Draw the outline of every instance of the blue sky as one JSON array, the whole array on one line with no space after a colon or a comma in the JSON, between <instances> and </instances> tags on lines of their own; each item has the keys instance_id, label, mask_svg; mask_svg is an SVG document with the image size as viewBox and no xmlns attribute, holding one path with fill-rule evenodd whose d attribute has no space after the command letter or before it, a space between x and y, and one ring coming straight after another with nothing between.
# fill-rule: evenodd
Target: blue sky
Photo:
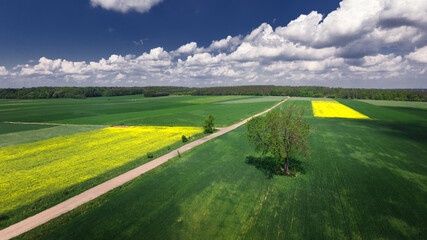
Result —
<instances>
[{"instance_id":1,"label":"blue sky","mask_svg":"<svg viewBox=\"0 0 427 240\"><path fill-rule=\"evenodd\" d=\"M292 1L266 0L261 1L225 0L60 0L5 0L0 2L0 87L63 86L136 86L159 85L202 86L260 84L291 85L312 85L354 87L409 88L427 88L427 2L412 0L402 6L402 0L364 0Z\"/></svg>"}]
</instances>

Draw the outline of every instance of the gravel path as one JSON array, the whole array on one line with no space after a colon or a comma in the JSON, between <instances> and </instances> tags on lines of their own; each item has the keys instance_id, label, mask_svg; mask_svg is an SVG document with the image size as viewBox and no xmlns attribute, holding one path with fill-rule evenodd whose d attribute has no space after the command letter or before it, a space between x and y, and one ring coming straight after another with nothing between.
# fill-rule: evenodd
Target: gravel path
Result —
<instances>
[{"instance_id":1,"label":"gravel path","mask_svg":"<svg viewBox=\"0 0 427 240\"><path fill-rule=\"evenodd\" d=\"M106 193L111 190L124 184L132 180L150 170L166 162L170 159L178 155L178 152L183 153L199 145L224 134L237 128L244 124L253 117L259 116L266 113L289 99L290 97L289 97L270 108L264 111L233 125L219 129L219 131L210 135L194 141L149 162L109 180L67 200L39 213L35 215L23 220L0 231L0 240L13 238L45 223L81 205Z\"/></svg>"}]
</instances>

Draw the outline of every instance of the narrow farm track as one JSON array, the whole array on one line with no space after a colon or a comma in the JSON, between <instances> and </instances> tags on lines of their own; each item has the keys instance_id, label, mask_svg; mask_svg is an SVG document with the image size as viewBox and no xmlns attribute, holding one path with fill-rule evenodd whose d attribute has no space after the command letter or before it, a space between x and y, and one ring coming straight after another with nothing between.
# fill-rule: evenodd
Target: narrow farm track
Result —
<instances>
[{"instance_id":1,"label":"narrow farm track","mask_svg":"<svg viewBox=\"0 0 427 240\"><path fill-rule=\"evenodd\" d=\"M199 145L233 130L241 126L252 118L265 114L275 108L289 99L290 97L287 98L268 109L260 113L254 115L240 122L224 128L220 128L219 131L200 139L194 141L177 149L151 161L136 168L120 175L88 190L65 201L56 205L33 216L23 220L0 231L0 240L13 238L43 224L100 196L115 188L120 186L155 168L173 158L178 156L178 152L183 153Z\"/></svg>"}]
</instances>

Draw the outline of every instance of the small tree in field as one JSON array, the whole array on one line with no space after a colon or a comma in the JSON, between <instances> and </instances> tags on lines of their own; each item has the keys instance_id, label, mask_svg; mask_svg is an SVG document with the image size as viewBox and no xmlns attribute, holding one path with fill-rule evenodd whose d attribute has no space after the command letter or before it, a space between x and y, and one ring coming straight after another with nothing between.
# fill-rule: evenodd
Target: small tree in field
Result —
<instances>
[{"instance_id":1,"label":"small tree in field","mask_svg":"<svg viewBox=\"0 0 427 240\"><path fill-rule=\"evenodd\" d=\"M249 142L255 146L256 151L262 152L264 154L270 153L275 157L284 162L283 170L288 175L290 174L289 167L289 162L294 153L300 153L307 157L309 156L309 148L308 141L311 131L310 127L307 122L303 119L303 110L298 109L294 103L287 108L283 108L279 111L269 111L265 117L258 117L251 119L248 123L248 134Z\"/></svg>"},{"instance_id":2,"label":"small tree in field","mask_svg":"<svg viewBox=\"0 0 427 240\"><path fill-rule=\"evenodd\" d=\"M214 123L215 117L211 114L209 114L207 118L206 118L203 126L204 132L205 133L213 133L214 129Z\"/></svg>"}]
</instances>

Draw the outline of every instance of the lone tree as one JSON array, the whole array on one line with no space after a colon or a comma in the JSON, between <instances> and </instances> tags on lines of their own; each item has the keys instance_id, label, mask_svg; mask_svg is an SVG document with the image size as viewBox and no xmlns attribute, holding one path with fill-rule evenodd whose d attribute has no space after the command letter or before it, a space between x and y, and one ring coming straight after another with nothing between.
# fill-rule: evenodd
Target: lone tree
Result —
<instances>
[{"instance_id":1,"label":"lone tree","mask_svg":"<svg viewBox=\"0 0 427 240\"><path fill-rule=\"evenodd\" d=\"M279 111L269 111L265 117L258 117L251 119L248 123L248 134L249 142L255 146L255 150L264 154L270 153L275 157L284 162L283 169L286 175L290 175L289 166L289 162L291 158L295 153L299 153L307 157L309 156L309 148L308 141L311 131L309 124L303 119L303 115L304 111L295 106L297 105L293 104L286 108L283 108Z\"/></svg>"},{"instance_id":2,"label":"lone tree","mask_svg":"<svg viewBox=\"0 0 427 240\"><path fill-rule=\"evenodd\" d=\"M213 133L214 129L214 123L215 117L211 114L209 114L207 118L206 118L203 126L204 132L205 133Z\"/></svg>"}]
</instances>

